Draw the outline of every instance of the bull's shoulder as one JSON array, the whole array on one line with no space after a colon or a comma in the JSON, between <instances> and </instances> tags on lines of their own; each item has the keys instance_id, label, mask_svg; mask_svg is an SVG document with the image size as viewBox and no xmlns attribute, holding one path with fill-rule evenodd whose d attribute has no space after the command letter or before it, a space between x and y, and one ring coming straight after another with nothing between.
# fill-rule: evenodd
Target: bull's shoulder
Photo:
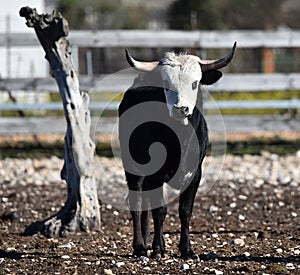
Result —
<instances>
[{"instance_id":1,"label":"bull's shoulder","mask_svg":"<svg viewBox=\"0 0 300 275\"><path fill-rule=\"evenodd\" d=\"M151 85L147 82L141 82L141 79L137 80L135 80L135 81L131 87L125 92L122 100L119 107L119 113L120 115L125 111L130 108L138 104L146 102L156 101L161 102L165 102L164 91L162 87Z\"/></svg>"}]
</instances>

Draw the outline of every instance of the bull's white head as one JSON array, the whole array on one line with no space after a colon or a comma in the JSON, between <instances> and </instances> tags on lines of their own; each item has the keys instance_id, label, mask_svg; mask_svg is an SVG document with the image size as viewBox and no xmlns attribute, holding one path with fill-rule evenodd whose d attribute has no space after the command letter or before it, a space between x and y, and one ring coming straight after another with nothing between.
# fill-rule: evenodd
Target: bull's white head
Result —
<instances>
[{"instance_id":1,"label":"bull's white head","mask_svg":"<svg viewBox=\"0 0 300 275\"><path fill-rule=\"evenodd\" d=\"M144 62L135 60L126 49L126 55L128 63L133 67L139 71L148 72L156 70L160 72L168 108L170 116L181 121L184 125L188 123L188 117L191 116L196 105L199 88L200 85L210 85L221 79L222 73L218 70L228 65L232 59L236 48L236 42L235 42L231 51L227 56L217 60L201 60L198 56L182 54L178 55L168 51L161 60L152 62Z\"/></svg>"}]
</instances>

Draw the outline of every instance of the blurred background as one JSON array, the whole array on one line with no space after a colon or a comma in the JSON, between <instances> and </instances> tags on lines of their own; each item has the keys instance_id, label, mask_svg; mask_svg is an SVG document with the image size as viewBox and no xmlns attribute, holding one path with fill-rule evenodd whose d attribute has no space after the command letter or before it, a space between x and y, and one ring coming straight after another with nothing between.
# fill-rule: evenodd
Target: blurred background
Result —
<instances>
[{"instance_id":1,"label":"blurred background","mask_svg":"<svg viewBox=\"0 0 300 275\"><path fill-rule=\"evenodd\" d=\"M70 34L68 38L71 44L73 61L83 90L89 91L92 99L91 105L94 127L99 115L107 117L108 126L96 130L99 137L99 150L106 150L103 146L104 137L111 133L109 119L116 116L116 109L124 91L130 86L136 73L122 70L128 68L124 53L124 48L129 48L133 56L142 60L156 60L162 57L165 51L186 52L198 55L202 58L215 59L227 54L234 42L238 41L238 49L232 62L224 71L224 77L216 84L208 88L223 117L227 134L229 152L239 154L247 152L258 154L267 149L282 154L299 151L300 125L299 121L300 97L300 2L296 0L253 0L249 1L237 0L154 0L150 1L134 0L23 0L8 2L0 12L0 122L1 152L14 155L23 154L23 148L30 144L32 151L54 142L58 150L54 152L52 147L49 152L61 156L62 135L65 131L65 125L60 98L55 81L51 78L47 61L33 30L27 27L23 18L19 16L20 8L27 5L36 8L39 13L50 13L54 10L61 13L67 20L70 26ZM207 98L205 110L209 121L213 121L216 110L215 105L210 104L211 98ZM104 106L112 100L115 104L103 113Z\"/></svg>"}]
</instances>

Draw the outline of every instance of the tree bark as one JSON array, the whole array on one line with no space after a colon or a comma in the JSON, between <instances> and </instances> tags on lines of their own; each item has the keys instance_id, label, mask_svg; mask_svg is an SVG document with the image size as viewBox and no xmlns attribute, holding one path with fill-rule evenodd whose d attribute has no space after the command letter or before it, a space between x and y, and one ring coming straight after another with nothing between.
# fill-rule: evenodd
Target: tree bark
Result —
<instances>
[{"instance_id":1,"label":"tree bark","mask_svg":"<svg viewBox=\"0 0 300 275\"><path fill-rule=\"evenodd\" d=\"M61 172L61 178L66 181L68 194L65 204L58 213L42 221L35 222L26 228L24 232L25 235L31 235L39 232L49 237L60 236L65 236L73 232L77 232L82 231L86 232L95 231L100 231L101 219L99 204L98 200L95 167L96 163L95 158L95 145L90 136L90 131L91 121L89 107L89 94L79 91L79 82L72 63L70 46L66 37L69 31L67 22L60 14L56 15L43 14L39 15L36 10L28 7L23 7L20 11L20 16L26 18L26 23L28 27L33 27L40 42L46 54L45 57L49 62L53 76L57 83L62 100L67 126L65 137L64 150L64 165Z\"/></svg>"}]
</instances>

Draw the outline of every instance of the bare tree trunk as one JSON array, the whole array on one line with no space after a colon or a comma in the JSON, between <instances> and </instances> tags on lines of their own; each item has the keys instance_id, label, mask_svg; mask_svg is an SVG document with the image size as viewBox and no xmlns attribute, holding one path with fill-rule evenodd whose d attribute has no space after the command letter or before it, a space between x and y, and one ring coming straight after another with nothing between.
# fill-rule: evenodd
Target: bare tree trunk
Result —
<instances>
[{"instance_id":1,"label":"bare tree trunk","mask_svg":"<svg viewBox=\"0 0 300 275\"><path fill-rule=\"evenodd\" d=\"M68 25L66 20L60 15L37 14L36 10L28 7L23 7L20 11L20 16L26 18L28 27L33 27L46 54L45 57L49 63L58 86L62 99L65 116L67 123L64 148L64 165L61 172L61 178L67 182L68 197L64 205L59 212L43 221L35 222L25 229L24 234L31 235L39 232L47 236L65 236L72 232L85 231L83 232L99 231L101 223L99 204L97 194L97 189L95 167L96 163L95 158L95 145L90 136L90 127L91 121L89 109L89 96L79 90L79 83L71 59L71 53L68 40L64 37L68 35Z\"/></svg>"}]
</instances>

